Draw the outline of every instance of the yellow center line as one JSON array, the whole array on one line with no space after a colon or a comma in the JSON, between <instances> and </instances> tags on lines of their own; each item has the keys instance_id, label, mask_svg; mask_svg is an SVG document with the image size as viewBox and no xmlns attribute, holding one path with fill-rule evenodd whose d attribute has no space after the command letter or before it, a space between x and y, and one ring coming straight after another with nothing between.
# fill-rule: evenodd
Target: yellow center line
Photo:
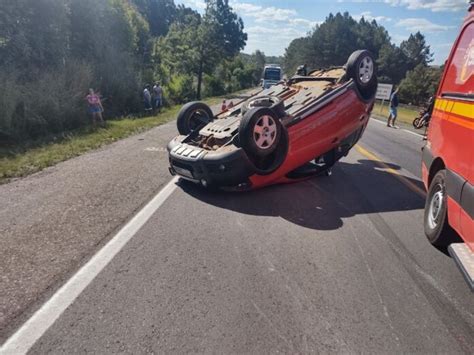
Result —
<instances>
[{"instance_id":1,"label":"yellow center line","mask_svg":"<svg viewBox=\"0 0 474 355\"><path fill-rule=\"evenodd\" d=\"M427 197L426 196L426 192L422 189L417 186L409 180L404 176L394 169L390 167L374 154L365 149L358 144L357 143L356 148L359 153L373 161L380 167L387 171L389 173L393 175L401 182L411 190L416 193L423 198Z\"/></svg>"}]
</instances>

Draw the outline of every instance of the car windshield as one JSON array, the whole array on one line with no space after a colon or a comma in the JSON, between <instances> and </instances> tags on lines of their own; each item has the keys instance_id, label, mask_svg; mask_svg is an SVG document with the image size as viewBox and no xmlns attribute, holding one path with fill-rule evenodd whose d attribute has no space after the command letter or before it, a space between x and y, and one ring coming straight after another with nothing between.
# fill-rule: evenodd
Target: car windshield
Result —
<instances>
[{"instance_id":1,"label":"car windshield","mask_svg":"<svg viewBox=\"0 0 474 355\"><path fill-rule=\"evenodd\" d=\"M280 77L281 73L281 70L278 68L269 68L265 70L264 77L265 80L273 80L278 81L282 78Z\"/></svg>"}]
</instances>

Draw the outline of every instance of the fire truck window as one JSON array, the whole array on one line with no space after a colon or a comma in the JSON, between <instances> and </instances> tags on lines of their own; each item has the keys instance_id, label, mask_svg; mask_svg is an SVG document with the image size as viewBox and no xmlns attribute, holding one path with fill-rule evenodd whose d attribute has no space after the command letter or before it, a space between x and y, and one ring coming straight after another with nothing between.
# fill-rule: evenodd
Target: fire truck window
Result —
<instances>
[{"instance_id":1,"label":"fire truck window","mask_svg":"<svg viewBox=\"0 0 474 355\"><path fill-rule=\"evenodd\" d=\"M442 94L453 94L474 95L474 23L471 23L465 28L459 41L455 52L449 65L447 75L443 83Z\"/></svg>"}]
</instances>

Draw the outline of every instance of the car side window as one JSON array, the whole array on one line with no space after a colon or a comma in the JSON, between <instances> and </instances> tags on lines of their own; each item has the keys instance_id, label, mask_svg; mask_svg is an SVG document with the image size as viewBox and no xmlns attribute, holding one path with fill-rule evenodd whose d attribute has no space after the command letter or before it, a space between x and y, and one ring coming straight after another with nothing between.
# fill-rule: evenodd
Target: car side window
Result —
<instances>
[{"instance_id":1,"label":"car side window","mask_svg":"<svg viewBox=\"0 0 474 355\"><path fill-rule=\"evenodd\" d=\"M443 84L441 92L441 96L454 96L474 98L474 22L471 22L464 30L458 43L451 61L448 68Z\"/></svg>"}]
</instances>

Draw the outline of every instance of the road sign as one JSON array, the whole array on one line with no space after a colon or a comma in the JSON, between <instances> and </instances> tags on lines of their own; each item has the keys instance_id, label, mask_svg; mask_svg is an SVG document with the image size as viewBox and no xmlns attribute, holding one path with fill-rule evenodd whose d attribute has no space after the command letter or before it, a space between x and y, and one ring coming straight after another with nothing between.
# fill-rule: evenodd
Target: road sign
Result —
<instances>
[{"instance_id":1,"label":"road sign","mask_svg":"<svg viewBox=\"0 0 474 355\"><path fill-rule=\"evenodd\" d=\"M393 85L391 84L378 84L376 95L376 99L385 100L389 100L392 91Z\"/></svg>"}]
</instances>

